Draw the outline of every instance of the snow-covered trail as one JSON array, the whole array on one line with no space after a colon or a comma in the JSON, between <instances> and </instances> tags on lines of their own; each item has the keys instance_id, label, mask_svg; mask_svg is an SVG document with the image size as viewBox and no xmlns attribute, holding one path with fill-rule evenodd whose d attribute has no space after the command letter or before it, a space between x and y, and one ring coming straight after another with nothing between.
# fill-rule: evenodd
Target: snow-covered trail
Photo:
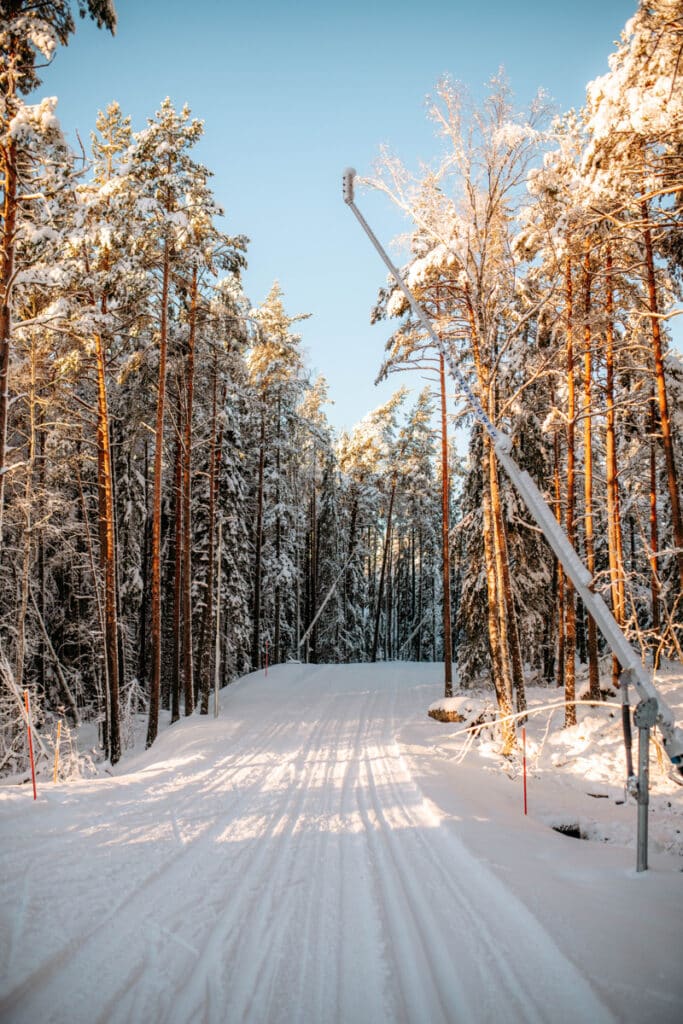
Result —
<instances>
[{"instance_id":1,"label":"snow-covered trail","mask_svg":"<svg viewBox=\"0 0 683 1024\"><path fill-rule=\"evenodd\" d=\"M418 786L396 740L398 730L434 699L434 684L415 685L415 666L289 666L245 679L222 693L223 717L216 721L196 718L166 732L151 751L126 764L127 775L46 789L35 807L14 792L0 800L1 863L0 1020L16 1022L238 1022L522 1021L595 1022L614 1019L591 984L517 895L465 847L459 836L457 815L430 802Z\"/></svg>"}]
</instances>

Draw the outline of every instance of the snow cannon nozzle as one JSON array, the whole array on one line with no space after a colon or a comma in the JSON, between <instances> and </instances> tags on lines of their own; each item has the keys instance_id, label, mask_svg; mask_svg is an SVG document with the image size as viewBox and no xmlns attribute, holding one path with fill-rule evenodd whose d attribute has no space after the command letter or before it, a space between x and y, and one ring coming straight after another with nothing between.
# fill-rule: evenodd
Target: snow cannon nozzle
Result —
<instances>
[{"instance_id":1,"label":"snow cannon nozzle","mask_svg":"<svg viewBox=\"0 0 683 1024\"><path fill-rule=\"evenodd\" d=\"M356 171L354 168L350 167L344 170L342 180L342 188L344 203L351 204L354 200L354 180L356 175Z\"/></svg>"}]
</instances>

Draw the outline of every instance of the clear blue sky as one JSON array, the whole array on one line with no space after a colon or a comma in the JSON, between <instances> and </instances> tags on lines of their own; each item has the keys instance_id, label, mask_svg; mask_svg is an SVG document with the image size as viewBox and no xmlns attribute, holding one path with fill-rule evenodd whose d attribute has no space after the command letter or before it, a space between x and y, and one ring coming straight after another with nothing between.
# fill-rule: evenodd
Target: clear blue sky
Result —
<instances>
[{"instance_id":1,"label":"clear blue sky","mask_svg":"<svg viewBox=\"0 0 683 1024\"><path fill-rule=\"evenodd\" d=\"M40 94L58 95L61 124L74 144L77 129L86 144L98 111L116 98L139 129L167 94L178 107L187 101L207 132L196 154L214 173L214 192L226 211L225 230L251 237L245 287L253 304L261 303L275 278L281 282L288 311L314 314L301 328L310 368L326 376L335 405L328 412L335 427L350 427L400 383L408 383L405 374L380 390L372 386L382 356L386 327L369 327L369 310L386 273L341 197L341 172L349 164L368 174L381 143L386 143L411 166L433 157L437 147L425 115L425 98L445 72L476 91L503 64L521 107L543 86L561 110L584 103L586 82L607 70L607 58L623 26L636 7L635 0L520 0L396 2L371 0L335 3L211 0L116 0L119 24L115 38L80 21L75 36L45 73ZM384 241L407 229L381 196L363 196L361 205Z\"/></svg>"}]
</instances>

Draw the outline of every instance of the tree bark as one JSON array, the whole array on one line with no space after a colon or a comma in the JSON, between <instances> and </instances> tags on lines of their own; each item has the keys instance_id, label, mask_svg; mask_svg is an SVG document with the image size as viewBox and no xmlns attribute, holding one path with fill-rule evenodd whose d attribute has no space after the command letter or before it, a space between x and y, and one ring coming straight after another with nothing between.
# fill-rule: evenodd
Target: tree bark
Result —
<instances>
[{"instance_id":1,"label":"tree bark","mask_svg":"<svg viewBox=\"0 0 683 1024\"><path fill-rule=\"evenodd\" d=\"M592 448L592 336L590 319L591 313L591 275L590 260L587 241L583 264L584 306L584 354L583 411L584 473L584 524L586 565L591 577L595 576L594 531L593 524L593 471ZM589 698L597 701L601 700L599 673L597 628L592 616L587 613L587 632L589 675Z\"/></svg>"},{"instance_id":2,"label":"tree bark","mask_svg":"<svg viewBox=\"0 0 683 1024\"><path fill-rule=\"evenodd\" d=\"M263 398L261 404L261 421L259 455L259 466L257 492L257 509L255 541L254 570L254 586L252 648L251 655L252 669L256 671L260 666L261 624L261 581L262 569L261 565L263 533L265 446L265 409Z\"/></svg>"},{"instance_id":3,"label":"tree bark","mask_svg":"<svg viewBox=\"0 0 683 1024\"><path fill-rule=\"evenodd\" d=\"M680 587L683 592L683 523L677 479L677 475L666 387L655 275L653 249L648 204L646 200L641 200L641 209L643 220L643 234L645 246L649 309L651 316L655 382L656 386L662 443L664 449L669 495L671 503L671 513Z\"/></svg>"},{"instance_id":4,"label":"tree bark","mask_svg":"<svg viewBox=\"0 0 683 1024\"><path fill-rule=\"evenodd\" d=\"M565 584L563 567L557 558L555 558L557 581L557 629L558 633L557 646L557 676L556 683L558 687L564 688L565 681ZM560 471L560 445L559 434L556 430L554 438L554 480L555 514L558 523L562 524L562 513Z\"/></svg>"},{"instance_id":5,"label":"tree bark","mask_svg":"<svg viewBox=\"0 0 683 1024\"><path fill-rule=\"evenodd\" d=\"M490 445L488 435L484 435L484 445L482 459L483 490L482 499L484 551L487 587L488 629L492 679L501 716L504 718L512 713L512 688L507 659L504 657L499 629L500 618L499 613L500 604L497 586L493 532L493 519L489 489L486 484L486 478L488 471ZM508 756L515 747L515 732L511 721L502 721L503 756Z\"/></svg>"},{"instance_id":6,"label":"tree bark","mask_svg":"<svg viewBox=\"0 0 683 1024\"><path fill-rule=\"evenodd\" d=\"M198 651L198 665L200 708L201 715L208 714L209 706L211 657L210 656L210 633L213 615L214 563L215 534L214 529L216 498L218 433L217 416L217 394L218 384L217 357L214 351L212 374L212 398L211 445L209 458L208 549L208 559L205 588L205 598L201 621ZM218 644L220 649L220 638Z\"/></svg>"},{"instance_id":7,"label":"tree bark","mask_svg":"<svg viewBox=\"0 0 683 1024\"><path fill-rule=\"evenodd\" d=\"M0 258L0 547L3 541L3 529L5 482L7 471L7 441L9 406L9 376L12 326L11 309L11 289L14 272L16 220L18 203L17 192L16 142L10 137L3 149L3 159L4 169L3 192L4 197L2 215L3 222ZM9 104L9 95L5 102Z\"/></svg>"},{"instance_id":8,"label":"tree bark","mask_svg":"<svg viewBox=\"0 0 683 1024\"><path fill-rule=\"evenodd\" d=\"M377 659L377 653L379 638L380 622L388 553L391 536L393 507L397 483L397 474L394 470L392 478L388 511L387 516L387 522L378 590L376 601L376 607L373 642L371 657L371 662L375 663Z\"/></svg>"},{"instance_id":9,"label":"tree bark","mask_svg":"<svg viewBox=\"0 0 683 1024\"><path fill-rule=\"evenodd\" d=\"M158 392L155 431L154 477L152 511L151 578L151 669L149 714L146 747L151 746L157 736L161 685L161 664L162 642L161 613L162 592L161 583L161 526L164 427L168 328L168 310L170 271L170 243L166 238L163 251L159 351Z\"/></svg>"},{"instance_id":10,"label":"tree bark","mask_svg":"<svg viewBox=\"0 0 683 1024\"><path fill-rule=\"evenodd\" d=\"M656 457L657 421L656 406L654 393L651 393L650 399L649 424L650 429L649 450L649 523L650 531L649 542L650 546L649 559L651 570L651 577L652 629L654 634L659 634L661 626L660 606L659 550L659 535L657 501L657 461ZM659 647L656 635L653 639L655 650Z\"/></svg>"},{"instance_id":11,"label":"tree bark","mask_svg":"<svg viewBox=\"0 0 683 1024\"><path fill-rule=\"evenodd\" d=\"M618 477L618 467L616 441L616 417L614 395L614 317L611 249L608 244L606 256L606 381L605 390L606 412L606 468L609 566L611 603L614 616L620 626L624 626L625 610L624 579ZM612 686L618 688L621 668L615 655L612 655Z\"/></svg>"},{"instance_id":12,"label":"tree bark","mask_svg":"<svg viewBox=\"0 0 683 1024\"><path fill-rule=\"evenodd\" d=\"M509 567L509 562L505 524L503 518L497 464L493 446L488 444L489 455L488 466L492 516L493 539L498 600L499 625L502 659L509 664L509 671L516 702L516 711L521 712L526 711L526 697L520 646Z\"/></svg>"},{"instance_id":13,"label":"tree bark","mask_svg":"<svg viewBox=\"0 0 683 1024\"><path fill-rule=\"evenodd\" d=\"M100 564L104 580L105 655L107 662L107 676L109 692L109 755L111 763L115 764L121 757L119 685L119 661L118 650L119 640L117 606L118 595L113 486L113 479L106 380L106 364L103 340L100 334L95 334L95 343L98 389L97 444Z\"/></svg>"},{"instance_id":14,"label":"tree bark","mask_svg":"<svg viewBox=\"0 0 683 1024\"><path fill-rule=\"evenodd\" d=\"M565 528L569 542L574 548L576 543L574 513L575 515L575 421L576 417L573 336L573 298L571 257L567 257L565 279L566 317L566 370L567 392L567 424L566 428L567 444L567 491ZM576 639L576 615L574 587L569 577L565 575L565 728L576 725L576 708L574 703L576 696L575 659Z\"/></svg>"},{"instance_id":15,"label":"tree bark","mask_svg":"<svg viewBox=\"0 0 683 1024\"><path fill-rule=\"evenodd\" d=\"M449 537L449 509L450 499L446 393L444 356L440 351L439 358L439 366L441 409L441 459L442 481L442 564L444 663L444 695L447 699L453 696L451 619L450 568Z\"/></svg>"},{"instance_id":16,"label":"tree bark","mask_svg":"<svg viewBox=\"0 0 683 1024\"><path fill-rule=\"evenodd\" d=\"M280 485L281 463L281 397L278 393L277 404L276 460L276 522L275 527L276 581L274 591L274 637L272 662L277 665L281 659L280 647L281 641L281 604L280 575L280 565L282 541L282 527L280 511Z\"/></svg>"},{"instance_id":17,"label":"tree bark","mask_svg":"<svg viewBox=\"0 0 683 1024\"><path fill-rule=\"evenodd\" d=\"M190 294L190 307L187 356L186 363L184 441L182 449L183 461L182 484L182 668L184 699L184 712L186 716L192 715L194 707L192 616L192 438L194 379L194 369L198 289L197 266L193 267Z\"/></svg>"},{"instance_id":18,"label":"tree bark","mask_svg":"<svg viewBox=\"0 0 683 1024\"><path fill-rule=\"evenodd\" d=\"M182 482L182 405L180 397L180 381L178 381L176 432L176 440L174 457L173 492L174 539L173 544L173 634L171 640L171 722L174 723L180 719L180 698L182 671L182 614L183 610L182 583L183 504L181 496Z\"/></svg>"}]
</instances>

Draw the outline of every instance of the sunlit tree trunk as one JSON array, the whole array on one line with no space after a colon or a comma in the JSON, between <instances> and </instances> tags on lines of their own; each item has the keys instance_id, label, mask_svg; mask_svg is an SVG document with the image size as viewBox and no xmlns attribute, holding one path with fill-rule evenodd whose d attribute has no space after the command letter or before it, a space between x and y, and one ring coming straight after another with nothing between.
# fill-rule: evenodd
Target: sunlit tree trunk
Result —
<instances>
[{"instance_id":1,"label":"sunlit tree trunk","mask_svg":"<svg viewBox=\"0 0 683 1024\"><path fill-rule=\"evenodd\" d=\"M621 537L622 533L620 516L614 388L614 315L611 249L608 245L606 256L606 377L605 390L606 412L606 463L608 542L611 602L613 613L618 624L623 627L625 616L624 574ZM617 657L612 655L612 685L618 688L619 682L620 667Z\"/></svg>"},{"instance_id":2,"label":"sunlit tree trunk","mask_svg":"<svg viewBox=\"0 0 683 1024\"><path fill-rule=\"evenodd\" d=\"M659 535L657 501L657 416L655 395L651 392L649 406L649 525L650 529L649 542L650 547L649 558L651 573L652 630L655 635L653 639L655 651L658 647L657 636L661 628L660 607L659 558L658 554L659 544Z\"/></svg>"},{"instance_id":3,"label":"sunlit tree trunk","mask_svg":"<svg viewBox=\"0 0 683 1024\"><path fill-rule=\"evenodd\" d=\"M108 746L109 756L112 764L116 763L121 755L119 692L119 667L118 647L119 643L117 605L118 598L112 461L110 442L110 429L107 396L105 351L101 335L94 336L96 357L98 390L97 445L100 563L104 581L105 655L107 662L107 677L109 693Z\"/></svg>"},{"instance_id":4,"label":"sunlit tree trunk","mask_svg":"<svg viewBox=\"0 0 683 1024\"><path fill-rule=\"evenodd\" d=\"M567 536L572 546L576 547L575 522L575 423L576 415L574 369L573 330L573 299L571 258L567 256L565 277L566 321L566 371L567 393L567 428L566 497L565 527ZM565 576L565 728L576 725L576 708L574 702L576 698L575 664L576 644L576 614L574 588L569 577Z\"/></svg>"},{"instance_id":5,"label":"sunlit tree trunk","mask_svg":"<svg viewBox=\"0 0 683 1024\"><path fill-rule=\"evenodd\" d=\"M556 568L557 618L557 675L556 682L558 687L564 688L565 682L565 584L563 568L559 560L555 559ZM560 445L559 434L556 430L554 438L554 471L553 480L554 484L555 514L558 523L562 524L562 510L560 472Z\"/></svg>"},{"instance_id":6,"label":"sunlit tree trunk","mask_svg":"<svg viewBox=\"0 0 683 1024\"><path fill-rule=\"evenodd\" d=\"M481 464L484 520L484 543L486 567L490 656L498 704L502 714L511 713L513 685L507 627L508 617L503 580L503 564L508 553L503 549L502 519L497 472L492 442L487 432L482 432L483 448ZM471 342L475 369L480 391L492 420L495 415L490 388L489 369L484 362L479 342L479 334L474 310L468 296L466 302L467 314L471 332ZM510 733L504 733L504 747L511 750L515 742L514 728Z\"/></svg>"},{"instance_id":7,"label":"sunlit tree trunk","mask_svg":"<svg viewBox=\"0 0 683 1024\"><path fill-rule=\"evenodd\" d=\"M485 434L482 461L482 474L484 481L482 500L484 550L487 587L488 631L493 683L500 712L502 717L509 716L512 712L512 687L506 660L502 655L502 645L499 630L499 600L497 592L497 585L493 533L493 520L489 490L485 482L488 470L489 452ZM502 724L503 752L506 756L511 753L515 745L515 736L513 724L505 720Z\"/></svg>"},{"instance_id":8,"label":"sunlit tree trunk","mask_svg":"<svg viewBox=\"0 0 683 1024\"><path fill-rule=\"evenodd\" d=\"M593 468L592 445L592 336L590 319L591 313L591 270L587 241L583 264L584 308L584 351L583 414L584 472L584 524L586 564L592 578L595 575L594 529L593 524ZM594 619L587 613L587 632L589 675L589 695L591 700L601 700L599 675L597 629Z\"/></svg>"},{"instance_id":9,"label":"sunlit tree trunk","mask_svg":"<svg viewBox=\"0 0 683 1024\"><path fill-rule=\"evenodd\" d=\"M0 544L2 546L5 486L7 470L7 440L9 405L9 377L12 323L11 314L11 290L14 273L16 223L18 202L17 193L16 143L10 136L2 148L2 157L4 176L2 187L3 192L2 229L0 257ZM4 102L9 103L9 97Z\"/></svg>"},{"instance_id":10,"label":"sunlit tree trunk","mask_svg":"<svg viewBox=\"0 0 683 1024\"><path fill-rule=\"evenodd\" d=\"M664 451L671 510L674 540L677 549L676 553L680 588L683 592L683 524L677 480L677 475L665 378L657 293L656 286L652 238L647 200L642 200L641 205L646 262L649 309L651 316L651 322L655 378L662 443Z\"/></svg>"},{"instance_id":11,"label":"sunlit tree trunk","mask_svg":"<svg viewBox=\"0 0 683 1024\"><path fill-rule=\"evenodd\" d=\"M449 530L449 503L450 499L448 451L446 393L444 355L440 352L439 361L441 411L441 466L442 488L442 566L443 610L444 666L444 696L449 699L453 695L452 672L451 604L450 583ZM414 559L413 561L413 580L414 578ZM413 585L413 601L414 605L414 583Z\"/></svg>"},{"instance_id":12,"label":"sunlit tree trunk","mask_svg":"<svg viewBox=\"0 0 683 1024\"><path fill-rule=\"evenodd\" d=\"M20 576L19 581L19 605L15 628L15 654L14 681L18 692L22 691L24 684L24 671L26 656L26 620L29 598L31 566L31 552L33 544L33 481L35 458L35 418L36 396L36 342L32 332L30 344L30 380L28 402L29 421L27 455L25 470L24 499L23 503L24 525Z\"/></svg>"}]
</instances>

